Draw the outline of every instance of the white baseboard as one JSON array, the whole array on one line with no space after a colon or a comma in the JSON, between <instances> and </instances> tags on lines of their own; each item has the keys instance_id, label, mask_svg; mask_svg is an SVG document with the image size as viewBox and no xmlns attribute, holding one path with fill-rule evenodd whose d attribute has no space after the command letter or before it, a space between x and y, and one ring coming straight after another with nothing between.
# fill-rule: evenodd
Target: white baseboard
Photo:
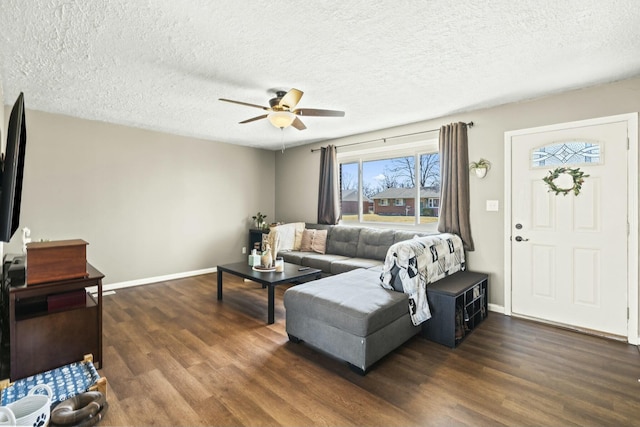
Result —
<instances>
[{"instance_id":1,"label":"white baseboard","mask_svg":"<svg viewBox=\"0 0 640 427\"><path fill-rule=\"evenodd\" d=\"M103 292L132 287L172 280L195 276L213 273L217 272L217 267L210 268L185 272L167 275L134 280L130 281L114 283L103 286ZM502 305L488 303L488 310L494 312L504 314L504 306ZM88 289L93 293L97 292L96 286Z\"/></svg>"},{"instance_id":2,"label":"white baseboard","mask_svg":"<svg viewBox=\"0 0 640 427\"><path fill-rule=\"evenodd\" d=\"M497 312L503 314L504 314L504 306L500 305L493 304L489 303L488 306L488 310L493 312Z\"/></svg>"},{"instance_id":3,"label":"white baseboard","mask_svg":"<svg viewBox=\"0 0 640 427\"><path fill-rule=\"evenodd\" d=\"M132 287L156 283L166 281L201 275L213 273L217 272L217 267L210 268L185 272L177 273L163 276L159 276L140 279L130 281L120 282L103 285L103 294L107 291ZM94 286L87 289L93 293L97 292L97 287Z\"/></svg>"}]
</instances>

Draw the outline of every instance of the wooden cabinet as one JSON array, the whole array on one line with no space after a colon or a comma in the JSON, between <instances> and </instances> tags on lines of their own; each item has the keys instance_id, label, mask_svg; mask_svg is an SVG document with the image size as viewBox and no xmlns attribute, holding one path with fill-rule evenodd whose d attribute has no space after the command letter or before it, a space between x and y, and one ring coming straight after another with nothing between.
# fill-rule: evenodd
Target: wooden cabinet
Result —
<instances>
[{"instance_id":1,"label":"wooden cabinet","mask_svg":"<svg viewBox=\"0 0 640 427\"><path fill-rule=\"evenodd\" d=\"M454 348L486 318L488 311L488 278L487 274L467 271L462 271L449 276L427 286L427 296L432 314L432 318L422 324L422 336L439 343Z\"/></svg>"},{"instance_id":2,"label":"wooden cabinet","mask_svg":"<svg viewBox=\"0 0 640 427\"><path fill-rule=\"evenodd\" d=\"M85 354L92 353L95 366L102 369L102 284L103 274L87 263L87 277L49 282L26 286L8 288L8 301L10 369L10 379L15 380L80 360ZM96 287L98 293L95 297L87 291L87 287Z\"/></svg>"}]
</instances>

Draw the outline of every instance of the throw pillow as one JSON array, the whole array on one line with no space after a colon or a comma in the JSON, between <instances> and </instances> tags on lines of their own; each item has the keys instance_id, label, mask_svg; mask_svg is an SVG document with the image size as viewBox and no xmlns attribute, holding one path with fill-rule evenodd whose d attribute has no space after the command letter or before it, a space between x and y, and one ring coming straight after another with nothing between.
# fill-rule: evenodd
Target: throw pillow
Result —
<instances>
[{"instance_id":1,"label":"throw pillow","mask_svg":"<svg viewBox=\"0 0 640 427\"><path fill-rule=\"evenodd\" d=\"M277 231L279 235L279 245L278 250L281 252L293 250L297 250L296 247L297 230L303 230L305 225L302 221L298 223L292 223L282 224L271 228L271 232ZM300 245L298 241L297 247L299 248Z\"/></svg>"},{"instance_id":2,"label":"throw pillow","mask_svg":"<svg viewBox=\"0 0 640 427\"><path fill-rule=\"evenodd\" d=\"M293 250L298 251L300 250L303 232L305 228L305 224L306 223L302 222L300 223L296 223L295 234L294 241Z\"/></svg>"},{"instance_id":3,"label":"throw pillow","mask_svg":"<svg viewBox=\"0 0 640 427\"><path fill-rule=\"evenodd\" d=\"M304 229L302 235L300 251L311 252L315 252L323 254L326 252L326 241L328 232L326 230L308 229Z\"/></svg>"},{"instance_id":4,"label":"throw pillow","mask_svg":"<svg viewBox=\"0 0 640 427\"><path fill-rule=\"evenodd\" d=\"M312 250L312 243L314 235L316 230L312 229L304 229L302 235L301 240L300 251L309 252L313 251Z\"/></svg>"},{"instance_id":5,"label":"throw pillow","mask_svg":"<svg viewBox=\"0 0 640 427\"><path fill-rule=\"evenodd\" d=\"M326 248L327 230L316 230L313 238L311 247L313 251L321 254L325 254Z\"/></svg>"}]
</instances>

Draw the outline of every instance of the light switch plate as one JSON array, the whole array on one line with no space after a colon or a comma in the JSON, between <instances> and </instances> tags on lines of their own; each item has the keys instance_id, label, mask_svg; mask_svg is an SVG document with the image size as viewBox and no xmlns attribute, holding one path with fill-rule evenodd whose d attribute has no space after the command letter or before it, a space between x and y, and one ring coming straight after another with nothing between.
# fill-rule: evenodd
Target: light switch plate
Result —
<instances>
[{"instance_id":1,"label":"light switch plate","mask_svg":"<svg viewBox=\"0 0 640 427\"><path fill-rule=\"evenodd\" d=\"M495 211L495 212L499 211L499 201L497 200L486 200L486 211Z\"/></svg>"}]
</instances>

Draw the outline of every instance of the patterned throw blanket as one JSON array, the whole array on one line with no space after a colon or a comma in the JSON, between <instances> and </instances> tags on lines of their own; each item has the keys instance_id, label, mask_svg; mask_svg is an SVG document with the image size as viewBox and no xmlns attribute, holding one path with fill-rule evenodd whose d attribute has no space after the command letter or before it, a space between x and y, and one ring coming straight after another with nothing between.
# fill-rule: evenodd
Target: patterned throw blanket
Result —
<instances>
[{"instance_id":1,"label":"patterned throw blanket","mask_svg":"<svg viewBox=\"0 0 640 427\"><path fill-rule=\"evenodd\" d=\"M381 277L382 286L387 289L406 293L409 297L409 311L414 325L418 325L431 318L431 314L427 298L427 285L456 272L465 269L465 257L462 240L459 236L448 233L443 233L437 235L420 237L396 243L390 247L387 253Z\"/></svg>"}]
</instances>

